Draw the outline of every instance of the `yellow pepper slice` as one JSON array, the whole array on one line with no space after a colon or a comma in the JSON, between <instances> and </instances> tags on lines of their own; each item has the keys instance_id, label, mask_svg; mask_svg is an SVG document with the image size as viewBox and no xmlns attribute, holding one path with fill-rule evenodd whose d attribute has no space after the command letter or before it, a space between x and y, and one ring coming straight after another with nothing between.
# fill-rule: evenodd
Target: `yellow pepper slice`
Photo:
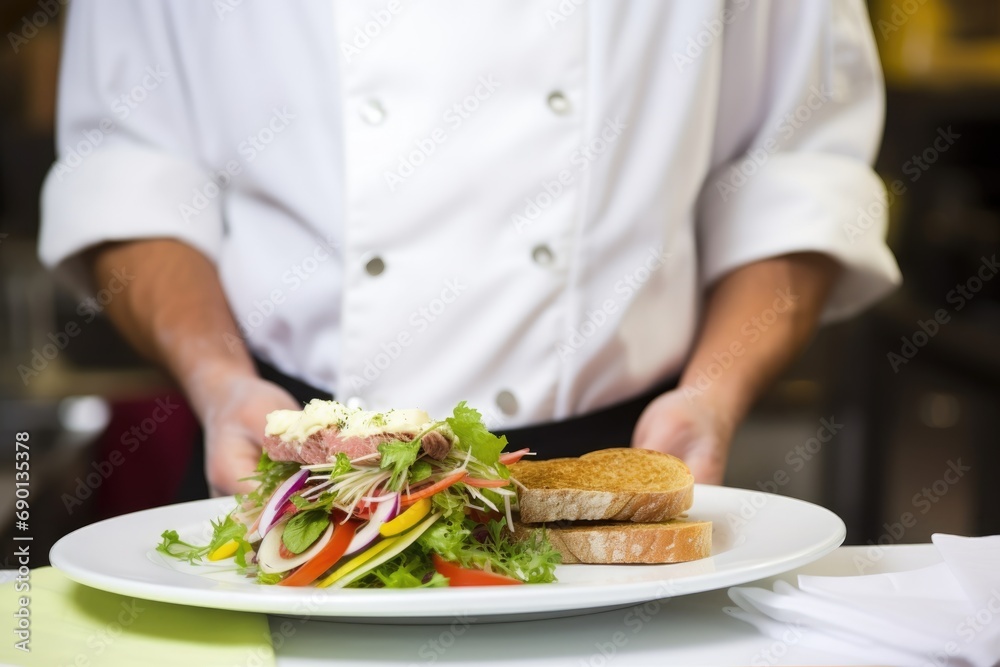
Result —
<instances>
[{"instance_id":1,"label":"yellow pepper slice","mask_svg":"<svg viewBox=\"0 0 1000 667\"><path fill-rule=\"evenodd\" d=\"M231 539L218 547L207 556L208 560L213 561L221 560L229 557L235 554L238 548L239 544L237 540Z\"/></svg>"},{"instance_id":2,"label":"yellow pepper slice","mask_svg":"<svg viewBox=\"0 0 1000 667\"><path fill-rule=\"evenodd\" d=\"M385 539L364 551L343 565L317 584L317 587L322 588L328 587L339 579L345 576L390 547L396 543L402 537L394 537Z\"/></svg>"},{"instance_id":3,"label":"yellow pepper slice","mask_svg":"<svg viewBox=\"0 0 1000 667\"><path fill-rule=\"evenodd\" d=\"M403 512L391 520L383 524L379 530L380 534L387 537L399 534L407 530L415 525L430 513L432 505L430 498L422 498L416 502Z\"/></svg>"}]
</instances>

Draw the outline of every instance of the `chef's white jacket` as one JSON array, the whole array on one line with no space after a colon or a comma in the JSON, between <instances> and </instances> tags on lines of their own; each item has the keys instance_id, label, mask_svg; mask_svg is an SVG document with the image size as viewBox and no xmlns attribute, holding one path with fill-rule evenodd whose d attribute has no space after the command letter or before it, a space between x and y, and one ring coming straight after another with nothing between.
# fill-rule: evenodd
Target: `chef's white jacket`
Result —
<instances>
[{"instance_id":1,"label":"chef's white jacket","mask_svg":"<svg viewBox=\"0 0 1000 667\"><path fill-rule=\"evenodd\" d=\"M601 0L267 1L74 0L69 12L60 83L58 153L44 190L40 253L45 263L71 271L81 249L107 240L165 236L187 242L216 262L230 306L252 351L279 368L356 405L374 408L418 406L444 416L459 399L481 408L495 425L524 425L584 413L638 394L679 370L692 345L705 286L745 263L796 251L826 252L845 265L823 319L847 316L887 293L898 280L898 269L884 242L883 185L869 167L880 139L885 98L871 28L861 0ZM733 339L753 344L746 328Z\"/></svg>"}]
</instances>

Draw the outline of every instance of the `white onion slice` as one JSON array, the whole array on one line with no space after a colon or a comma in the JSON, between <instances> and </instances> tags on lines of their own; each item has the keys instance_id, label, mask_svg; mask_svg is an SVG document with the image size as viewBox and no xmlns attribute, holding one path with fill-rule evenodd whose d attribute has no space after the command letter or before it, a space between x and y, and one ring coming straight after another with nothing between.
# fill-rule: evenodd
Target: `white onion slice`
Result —
<instances>
[{"instance_id":1,"label":"white onion slice","mask_svg":"<svg viewBox=\"0 0 1000 667\"><path fill-rule=\"evenodd\" d=\"M387 494L389 495L377 496L364 496L359 499L363 502L374 504L382 503L394 500L398 500L398 494Z\"/></svg>"},{"instance_id":2,"label":"white onion slice","mask_svg":"<svg viewBox=\"0 0 1000 667\"><path fill-rule=\"evenodd\" d=\"M323 534L307 550L288 559L280 555L280 548L286 523L277 524L267 535L261 543L257 555L258 565L261 571L268 574L285 572L306 563L322 550L330 540L334 531L333 523L329 524Z\"/></svg>"},{"instance_id":3,"label":"white onion slice","mask_svg":"<svg viewBox=\"0 0 1000 667\"><path fill-rule=\"evenodd\" d=\"M379 535L381 525L396 517L400 508L400 493L392 493L388 496L383 496L376 500L378 504L369 521L356 532L344 555L353 554L363 549L373 542Z\"/></svg>"}]
</instances>

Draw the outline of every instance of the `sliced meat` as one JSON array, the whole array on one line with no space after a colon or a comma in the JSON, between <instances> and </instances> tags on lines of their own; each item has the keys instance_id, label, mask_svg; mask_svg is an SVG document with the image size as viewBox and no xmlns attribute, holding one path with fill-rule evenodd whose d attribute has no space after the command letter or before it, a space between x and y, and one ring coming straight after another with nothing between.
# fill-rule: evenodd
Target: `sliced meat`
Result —
<instances>
[{"instance_id":1,"label":"sliced meat","mask_svg":"<svg viewBox=\"0 0 1000 667\"><path fill-rule=\"evenodd\" d=\"M325 428L309 436L305 442L285 441L276 436L265 436L264 449L272 460L281 461L293 461L305 464L314 464L331 463L335 461L338 453L343 453L352 459L376 453L379 444L396 440L412 440L418 433L381 433L364 437L347 435L343 436L336 428Z\"/></svg>"},{"instance_id":2,"label":"sliced meat","mask_svg":"<svg viewBox=\"0 0 1000 667\"><path fill-rule=\"evenodd\" d=\"M430 457L439 461L444 459L450 451L452 447L452 442L445 436L437 431L432 431L421 437L421 446L424 452Z\"/></svg>"}]
</instances>

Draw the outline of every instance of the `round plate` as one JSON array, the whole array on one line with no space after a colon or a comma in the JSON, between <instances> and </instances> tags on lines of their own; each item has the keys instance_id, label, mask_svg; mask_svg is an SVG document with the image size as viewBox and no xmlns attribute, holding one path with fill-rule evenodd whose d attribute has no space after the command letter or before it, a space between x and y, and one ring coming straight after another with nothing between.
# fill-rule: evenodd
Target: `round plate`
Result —
<instances>
[{"instance_id":1,"label":"round plate","mask_svg":"<svg viewBox=\"0 0 1000 667\"><path fill-rule=\"evenodd\" d=\"M163 556L154 550L164 529L177 529L182 540L205 545L211 535L210 521L226 514L234 506L231 498L212 499L157 508L117 517L81 528L57 541L50 554L51 563L73 580L98 589L145 599L196 606L342 620L390 623L438 623L461 618L470 622L489 622L573 615L732 586L797 568L828 553L844 542L845 524L832 512L807 502L760 492L697 484L688 519L713 521L712 557L696 561L666 565L562 565L557 570L558 583L515 587L478 587L426 589L343 589L292 588L259 585L235 573L231 562L193 566Z\"/></svg>"}]
</instances>

